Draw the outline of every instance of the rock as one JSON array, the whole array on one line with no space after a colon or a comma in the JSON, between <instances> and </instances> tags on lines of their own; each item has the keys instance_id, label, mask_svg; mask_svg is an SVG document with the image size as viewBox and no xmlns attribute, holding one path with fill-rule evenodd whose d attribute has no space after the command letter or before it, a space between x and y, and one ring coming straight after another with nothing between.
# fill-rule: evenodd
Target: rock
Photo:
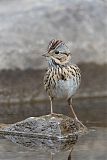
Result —
<instances>
[{"instance_id":1,"label":"rock","mask_svg":"<svg viewBox=\"0 0 107 160\"><path fill-rule=\"evenodd\" d=\"M0 134L13 142L24 146L32 148L36 150L41 149L50 150L50 152L56 152L64 150L70 150L77 141L80 134L80 133L84 133L82 129L78 123L77 123L71 118L67 116L60 114L55 114L51 115L46 115L38 117L31 117L24 120L20 122L6 126L1 128L0 133Z\"/></svg>"},{"instance_id":2,"label":"rock","mask_svg":"<svg viewBox=\"0 0 107 160\"><path fill-rule=\"evenodd\" d=\"M77 123L71 118L67 116L60 114L55 114L51 115L46 115L38 117L31 117L24 120L20 122L18 122L14 124L9 125L9 126L2 129L2 131L6 131L14 134L15 133L19 134L22 133L24 135L30 135L35 134L42 137L51 137L62 138L70 136L77 134L78 135L81 129L80 125Z\"/></svg>"},{"instance_id":3,"label":"rock","mask_svg":"<svg viewBox=\"0 0 107 160\"><path fill-rule=\"evenodd\" d=\"M8 124L0 123L0 129L3 129L9 126Z\"/></svg>"}]
</instances>

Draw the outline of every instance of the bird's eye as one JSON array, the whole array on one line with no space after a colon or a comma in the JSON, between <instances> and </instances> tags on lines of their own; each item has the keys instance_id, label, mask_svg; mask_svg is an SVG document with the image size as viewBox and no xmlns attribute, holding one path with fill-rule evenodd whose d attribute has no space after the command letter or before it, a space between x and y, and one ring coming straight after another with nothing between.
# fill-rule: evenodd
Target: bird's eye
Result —
<instances>
[{"instance_id":1,"label":"bird's eye","mask_svg":"<svg viewBox=\"0 0 107 160\"><path fill-rule=\"evenodd\" d=\"M59 54L59 51L55 51L55 54Z\"/></svg>"}]
</instances>

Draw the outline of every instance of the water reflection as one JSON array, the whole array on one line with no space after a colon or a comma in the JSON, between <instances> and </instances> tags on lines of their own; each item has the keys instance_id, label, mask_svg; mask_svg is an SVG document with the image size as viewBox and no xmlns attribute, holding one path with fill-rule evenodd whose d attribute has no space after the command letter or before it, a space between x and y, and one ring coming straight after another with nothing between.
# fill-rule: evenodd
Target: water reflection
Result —
<instances>
[{"instance_id":1,"label":"water reflection","mask_svg":"<svg viewBox=\"0 0 107 160\"><path fill-rule=\"evenodd\" d=\"M78 135L76 134L73 135L68 138L57 138L53 137L55 138L50 137L46 138L41 138L37 136L39 135L34 134L26 135L28 134L24 135L26 134L23 135L23 133L19 133L13 132L13 135L12 132L4 131L2 132L1 130L0 134L4 136L5 138L10 140L11 141L16 144L20 144L22 146L31 148L38 152L42 150L46 152L46 151L50 152L51 158L51 160L55 159L54 158L54 155L59 152L64 152L69 151L69 156L68 154L67 160L71 160L71 153L78 139Z\"/></svg>"},{"instance_id":2,"label":"water reflection","mask_svg":"<svg viewBox=\"0 0 107 160\"><path fill-rule=\"evenodd\" d=\"M31 117L24 120L11 125L4 126L4 128L1 128L0 133L2 135L7 139L8 139L14 143L16 144L20 144L21 146L28 147L36 151L39 151L44 150L46 153L47 151L51 153L51 159L53 159L55 153L56 154L58 152L63 152L70 151L68 158L68 160L72 159L71 158L71 152L78 139L78 136L84 132L84 128L78 123L73 119L67 116L60 114L52 114L54 115L49 114L51 115L46 115L38 117Z\"/></svg>"},{"instance_id":3,"label":"water reflection","mask_svg":"<svg viewBox=\"0 0 107 160\"><path fill-rule=\"evenodd\" d=\"M86 120L90 127L91 126L97 126L93 132L90 131L89 133L82 136L82 137L78 138L78 135L74 136L75 137L70 137L67 139L53 139L49 138L47 141L47 139L43 139L39 137L38 138L34 135L30 135L30 137L26 135L20 134L19 136L14 134L14 132L10 136L10 134L5 132L5 133L4 137L7 139L1 138L0 139L0 159L13 160L47 160L49 159L58 160L106 160L107 158L107 127L106 129L107 123L107 115L106 117L107 109L107 99L99 99L95 100L94 98L93 102L92 100L86 101L75 101L80 105L76 105L79 111L79 118L85 122L84 120ZM13 118L11 114L7 114L9 115L9 117L6 115L0 116L2 122L15 123L13 122L18 121L25 118L25 117L29 117L30 114L33 115L29 110L30 110L34 113L38 113L36 112L29 107L30 108L28 111L28 115L22 114L26 112L20 112L21 114L15 114L16 119ZM32 108L38 109L37 108L33 106ZM0 132L1 136L4 133ZM25 107L19 106L23 109ZM91 105L92 102L95 105ZM63 103L61 105L65 107ZM37 105L39 109L39 107L41 106ZM8 109L3 106L3 108ZM63 111L65 113L66 113L64 109ZM7 119L4 121L2 120ZM60 112L59 110L58 113ZM15 145L18 144L20 145Z\"/></svg>"},{"instance_id":4,"label":"water reflection","mask_svg":"<svg viewBox=\"0 0 107 160\"><path fill-rule=\"evenodd\" d=\"M71 154L71 159L74 160L107 160L107 128L99 127L90 128L88 134L82 135L84 136L79 137L74 145L71 145L71 149L73 146L73 150ZM48 150L37 150L26 147L24 147L21 145L17 145L9 140L1 137L0 140L0 159L3 160L3 159L10 160L49 160L51 159L51 156ZM69 154L70 154L70 150L68 147L68 151L66 147L66 149L55 153L53 156L54 160L68 160Z\"/></svg>"},{"instance_id":5,"label":"water reflection","mask_svg":"<svg viewBox=\"0 0 107 160\"><path fill-rule=\"evenodd\" d=\"M8 132L6 131L4 132L0 132L0 134L4 135L4 137L12 141L13 143L22 145L22 146L31 148L38 151L38 150L42 150L49 151L53 153L56 153L57 152L70 150L76 143L78 139L78 135L76 134L69 137L71 138L61 138L49 137L43 138L35 134L31 134L27 135L26 133L26 135L22 133L14 133L12 136L12 132Z\"/></svg>"}]
</instances>

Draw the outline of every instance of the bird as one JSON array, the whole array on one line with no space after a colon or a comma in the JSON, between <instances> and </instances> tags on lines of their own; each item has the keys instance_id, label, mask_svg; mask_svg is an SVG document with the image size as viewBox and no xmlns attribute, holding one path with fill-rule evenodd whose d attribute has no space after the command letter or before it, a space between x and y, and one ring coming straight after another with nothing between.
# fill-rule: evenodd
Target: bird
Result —
<instances>
[{"instance_id":1,"label":"bird","mask_svg":"<svg viewBox=\"0 0 107 160\"><path fill-rule=\"evenodd\" d=\"M43 54L43 55L46 59L48 63L48 67L46 72L44 76L44 87L49 97L50 101L51 110L51 114L54 114L53 109L53 100L62 98L66 100L67 100L68 104L70 107L75 120L81 124L84 128L84 126L80 120L78 118L73 108L72 103L72 96L75 94L79 87L81 82L81 72L79 68L76 64L72 64L71 61L72 54L66 44L61 40L55 39L53 39L49 42L46 53Z\"/></svg>"}]
</instances>

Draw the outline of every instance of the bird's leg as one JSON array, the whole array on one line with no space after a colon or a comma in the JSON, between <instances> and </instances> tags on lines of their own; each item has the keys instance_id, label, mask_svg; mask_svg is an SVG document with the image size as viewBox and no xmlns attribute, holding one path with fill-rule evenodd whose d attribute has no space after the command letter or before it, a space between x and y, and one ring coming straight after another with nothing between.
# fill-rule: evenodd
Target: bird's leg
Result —
<instances>
[{"instance_id":1,"label":"bird's leg","mask_svg":"<svg viewBox=\"0 0 107 160\"><path fill-rule=\"evenodd\" d=\"M77 122L81 124L82 127L86 128L79 119L78 119L76 114L73 108L72 103L72 98L69 98L68 101L68 103L70 107L74 117Z\"/></svg>"},{"instance_id":2,"label":"bird's leg","mask_svg":"<svg viewBox=\"0 0 107 160\"><path fill-rule=\"evenodd\" d=\"M51 108L51 114L53 114L53 100L52 102L53 98L49 96Z\"/></svg>"},{"instance_id":3,"label":"bird's leg","mask_svg":"<svg viewBox=\"0 0 107 160\"><path fill-rule=\"evenodd\" d=\"M51 160L55 159L54 158L54 155L51 151Z\"/></svg>"},{"instance_id":4,"label":"bird's leg","mask_svg":"<svg viewBox=\"0 0 107 160\"><path fill-rule=\"evenodd\" d=\"M72 99L70 99L72 98L68 99L68 103L71 109L73 115L75 119L78 119L75 112L74 111L72 104Z\"/></svg>"},{"instance_id":5,"label":"bird's leg","mask_svg":"<svg viewBox=\"0 0 107 160\"><path fill-rule=\"evenodd\" d=\"M71 154L73 150L73 147L72 147L68 156L68 159L66 160L71 160Z\"/></svg>"}]
</instances>

